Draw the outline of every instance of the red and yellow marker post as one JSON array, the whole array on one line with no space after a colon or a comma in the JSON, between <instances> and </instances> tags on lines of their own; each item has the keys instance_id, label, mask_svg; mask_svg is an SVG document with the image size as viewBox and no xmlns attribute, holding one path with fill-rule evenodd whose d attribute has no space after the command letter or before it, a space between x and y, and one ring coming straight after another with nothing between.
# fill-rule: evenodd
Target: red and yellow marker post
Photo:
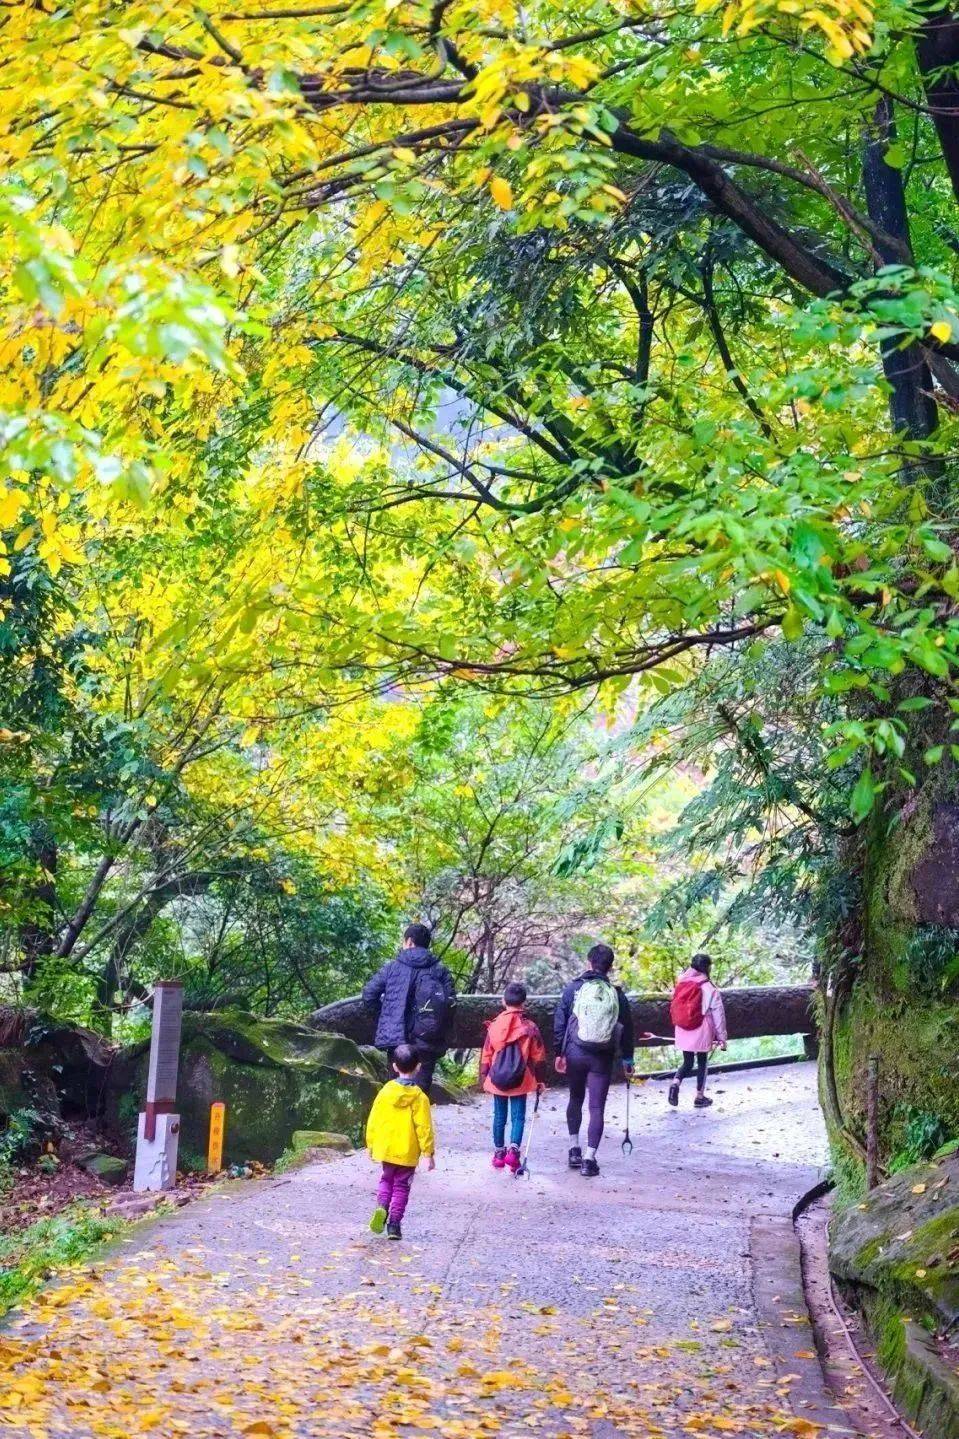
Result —
<instances>
[{"instance_id":1,"label":"red and yellow marker post","mask_svg":"<svg viewBox=\"0 0 959 1439\"><path fill-rule=\"evenodd\" d=\"M226 1105L222 1102L216 1102L211 1105L208 1153L208 1173L218 1173L222 1168L225 1131L225 1113Z\"/></svg>"}]
</instances>

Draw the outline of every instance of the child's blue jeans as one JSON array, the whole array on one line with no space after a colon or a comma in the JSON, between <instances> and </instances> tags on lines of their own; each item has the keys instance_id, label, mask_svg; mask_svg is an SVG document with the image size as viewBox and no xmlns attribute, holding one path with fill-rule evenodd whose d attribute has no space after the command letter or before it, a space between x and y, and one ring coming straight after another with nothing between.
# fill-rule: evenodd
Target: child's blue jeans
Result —
<instances>
[{"instance_id":1,"label":"child's blue jeans","mask_svg":"<svg viewBox=\"0 0 959 1439\"><path fill-rule=\"evenodd\" d=\"M525 1094L508 1096L500 1095L493 1095L493 1140L495 1148L500 1149L505 1146L506 1123L508 1113L510 1122L510 1145L521 1146L525 1124L527 1098Z\"/></svg>"}]
</instances>

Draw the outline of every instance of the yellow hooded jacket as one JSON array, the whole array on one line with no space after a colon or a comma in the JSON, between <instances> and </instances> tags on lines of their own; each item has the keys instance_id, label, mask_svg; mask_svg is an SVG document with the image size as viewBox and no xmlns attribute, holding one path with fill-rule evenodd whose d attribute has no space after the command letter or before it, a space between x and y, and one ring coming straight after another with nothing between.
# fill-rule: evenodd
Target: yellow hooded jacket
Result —
<instances>
[{"instance_id":1,"label":"yellow hooded jacket","mask_svg":"<svg viewBox=\"0 0 959 1439\"><path fill-rule=\"evenodd\" d=\"M431 1156L434 1152L434 1136L429 1098L419 1087L392 1080L381 1089L375 1099L367 1122L366 1141L372 1158L379 1162L415 1167L422 1155Z\"/></svg>"}]
</instances>

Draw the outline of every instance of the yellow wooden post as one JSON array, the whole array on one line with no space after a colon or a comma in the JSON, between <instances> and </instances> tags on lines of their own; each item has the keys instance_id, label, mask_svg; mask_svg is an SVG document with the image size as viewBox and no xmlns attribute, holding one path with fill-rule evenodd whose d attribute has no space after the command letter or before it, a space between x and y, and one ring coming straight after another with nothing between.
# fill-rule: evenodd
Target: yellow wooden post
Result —
<instances>
[{"instance_id":1,"label":"yellow wooden post","mask_svg":"<svg viewBox=\"0 0 959 1439\"><path fill-rule=\"evenodd\" d=\"M221 1102L216 1102L211 1105L208 1156L208 1172L217 1174L222 1168L225 1127L225 1104Z\"/></svg>"}]
</instances>

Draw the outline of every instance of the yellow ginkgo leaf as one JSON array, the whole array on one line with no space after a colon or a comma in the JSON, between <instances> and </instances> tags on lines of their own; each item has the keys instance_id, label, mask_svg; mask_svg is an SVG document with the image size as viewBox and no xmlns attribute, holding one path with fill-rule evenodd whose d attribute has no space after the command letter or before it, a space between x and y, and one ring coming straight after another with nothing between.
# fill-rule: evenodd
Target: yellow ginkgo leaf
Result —
<instances>
[{"instance_id":1,"label":"yellow ginkgo leaf","mask_svg":"<svg viewBox=\"0 0 959 1439\"><path fill-rule=\"evenodd\" d=\"M7 528L15 523L28 502L28 495L22 490L14 488L3 490L0 494L0 528Z\"/></svg>"},{"instance_id":2,"label":"yellow ginkgo leaf","mask_svg":"<svg viewBox=\"0 0 959 1439\"><path fill-rule=\"evenodd\" d=\"M496 175L490 182L489 188L494 203L503 210L509 210L513 203L513 194L511 184L504 178Z\"/></svg>"}]
</instances>

